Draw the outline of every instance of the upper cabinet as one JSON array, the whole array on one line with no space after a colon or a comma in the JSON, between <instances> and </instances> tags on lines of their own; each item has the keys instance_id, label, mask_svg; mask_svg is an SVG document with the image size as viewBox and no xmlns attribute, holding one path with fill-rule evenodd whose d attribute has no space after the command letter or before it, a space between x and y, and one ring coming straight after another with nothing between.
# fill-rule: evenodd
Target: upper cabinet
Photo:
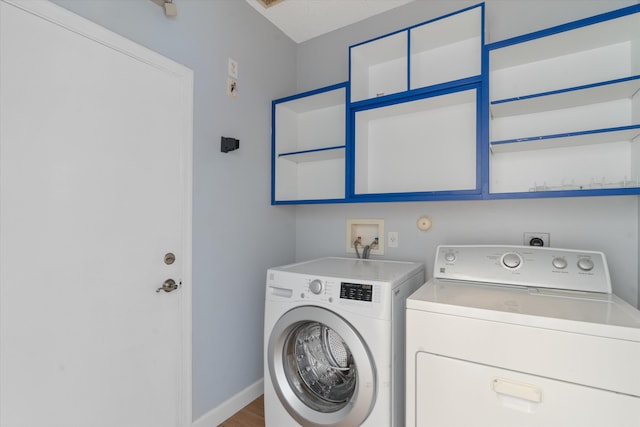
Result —
<instances>
[{"instance_id":1,"label":"upper cabinet","mask_svg":"<svg viewBox=\"0 0 640 427\"><path fill-rule=\"evenodd\" d=\"M273 101L272 106L272 204L306 201L339 201L345 199L345 175L346 101L347 85L344 83Z\"/></svg>"},{"instance_id":2,"label":"upper cabinet","mask_svg":"<svg viewBox=\"0 0 640 427\"><path fill-rule=\"evenodd\" d=\"M404 96L403 92L414 90L469 77L481 75L481 58L483 46L483 5L479 5L419 25L352 46L349 52L350 65L351 103L397 94Z\"/></svg>"},{"instance_id":3,"label":"upper cabinet","mask_svg":"<svg viewBox=\"0 0 640 427\"><path fill-rule=\"evenodd\" d=\"M537 197L556 195L637 194L640 186L640 46L640 5L638 5L497 43L488 46L490 69L490 195L517 196L520 192Z\"/></svg>"},{"instance_id":4,"label":"upper cabinet","mask_svg":"<svg viewBox=\"0 0 640 427\"><path fill-rule=\"evenodd\" d=\"M348 120L350 124L348 168L350 173L348 198L361 201L422 200L479 198L481 194L480 174L481 122L482 89L485 85L482 70L483 32L483 5L478 5L444 17L354 46L350 47L351 99Z\"/></svg>"},{"instance_id":5,"label":"upper cabinet","mask_svg":"<svg viewBox=\"0 0 640 427\"><path fill-rule=\"evenodd\" d=\"M477 5L349 47L349 82L273 101L273 203L326 203L582 196L640 194L640 4L486 45L484 41L484 4Z\"/></svg>"}]
</instances>

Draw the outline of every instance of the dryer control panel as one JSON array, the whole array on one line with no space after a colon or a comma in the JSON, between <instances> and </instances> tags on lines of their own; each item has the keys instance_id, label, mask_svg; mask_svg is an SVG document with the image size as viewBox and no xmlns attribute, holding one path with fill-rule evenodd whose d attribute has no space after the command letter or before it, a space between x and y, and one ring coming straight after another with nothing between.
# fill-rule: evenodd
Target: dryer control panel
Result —
<instances>
[{"instance_id":1,"label":"dryer control panel","mask_svg":"<svg viewBox=\"0 0 640 427\"><path fill-rule=\"evenodd\" d=\"M434 269L434 278L469 281L480 283L510 285L567 290L604 293L608 294L612 292L610 276L605 256L602 252L584 251L543 247L483 245L443 245L438 247Z\"/></svg>"}]
</instances>

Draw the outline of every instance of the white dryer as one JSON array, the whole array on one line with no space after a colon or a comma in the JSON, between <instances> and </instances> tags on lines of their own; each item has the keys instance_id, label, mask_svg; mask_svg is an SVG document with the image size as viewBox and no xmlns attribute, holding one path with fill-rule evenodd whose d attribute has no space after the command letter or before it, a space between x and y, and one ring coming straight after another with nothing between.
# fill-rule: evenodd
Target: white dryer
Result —
<instances>
[{"instance_id":1,"label":"white dryer","mask_svg":"<svg viewBox=\"0 0 640 427\"><path fill-rule=\"evenodd\" d=\"M640 426L640 312L613 294L605 255L600 252L534 247L504 246L440 246L437 250L433 278L407 299L407 427L484 426L556 426L569 427Z\"/></svg>"},{"instance_id":2,"label":"white dryer","mask_svg":"<svg viewBox=\"0 0 640 427\"><path fill-rule=\"evenodd\" d=\"M406 297L418 288L425 280L424 264L419 263L330 257L269 269L267 273L265 310L264 379L265 422L267 427L312 426L332 427L381 426L404 427L404 317Z\"/></svg>"}]
</instances>

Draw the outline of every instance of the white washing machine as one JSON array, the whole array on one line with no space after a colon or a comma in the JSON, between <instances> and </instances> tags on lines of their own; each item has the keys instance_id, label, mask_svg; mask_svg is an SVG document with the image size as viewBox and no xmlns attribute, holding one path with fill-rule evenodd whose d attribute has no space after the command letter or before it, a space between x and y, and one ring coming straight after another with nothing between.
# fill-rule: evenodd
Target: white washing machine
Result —
<instances>
[{"instance_id":1,"label":"white washing machine","mask_svg":"<svg viewBox=\"0 0 640 427\"><path fill-rule=\"evenodd\" d=\"M612 294L608 268L604 254L597 252L536 247L498 246L440 246L437 251L433 278L407 299L407 426L423 427L436 426L581 426L640 426L640 312Z\"/></svg>"},{"instance_id":2,"label":"white washing machine","mask_svg":"<svg viewBox=\"0 0 640 427\"><path fill-rule=\"evenodd\" d=\"M265 312L264 380L265 421L267 427L310 426L341 426L404 427L404 319L406 297L425 282L424 264L418 263L330 257L269 269L267 273Z\"/></svg>"}]
</instances>

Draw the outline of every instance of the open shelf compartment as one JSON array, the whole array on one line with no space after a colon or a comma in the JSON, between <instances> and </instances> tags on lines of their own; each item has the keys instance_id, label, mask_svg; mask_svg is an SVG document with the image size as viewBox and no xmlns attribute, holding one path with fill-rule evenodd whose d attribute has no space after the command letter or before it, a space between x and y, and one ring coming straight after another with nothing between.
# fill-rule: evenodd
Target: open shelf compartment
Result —
<instances>
[{"instance_id":1,"label":"open shelf compartment","mask_svg":"<svg viewBox=\"0 0 640 427\"><path fill-rule=\"evenodd\" d=\"M640 71L640 6L630 7L497 43L488 46L490 90L489 108L490 114L490 194L561 191L569 194L589 190L637 189L640 185Z\"/></svg>"},{"instance_id":2,"label":"open shelf compartment","mask_svg":"<svg viewBox=\"0 0 640 427\"><path fill-rule=\"evenodd\" d=\"M481 5L428 22L410 29L410 71L410 89L416 89L459 79L481 75L481 59L483 44L483 6Z\"/></svg>"},{"instance_id":3,"label":"open shelf compartment","mask_svg":"<svg viewBox=\"0 0 640 427\"><path fill-rule=\"evenodd\" d=\"M385 106L357 111L354 120L355 142L355 195L366 194L473 190L477 188L477 96L478 89L474 88Z\"/></svg>"},{"instance_id":4,"label":"open shelf compartment","mask_svg":"<svg viewBox=\"0 0 640 427\"><path fill-rule=\"evenodd\" d=\"M345 199L346 104L346 84L341 84L275 101L273 102L274 129L273 142L273 167L272 200L275 204L280 201L339 199Z\"/></svg>"},{"instance_id":5,"label":"open shelf compartment","mask_svg":"<svg viewBox=\"0 0 640 427\"><path fill-rule=\"evenodd\" d=\"M605 130L577 135L544 139L516 144L509 143L492 145L490 193L503 193L595 190L617 188L640 188L640 126L628 129Z\"/></svg>"},{"instance_id":6,"label":"open shelf compartment","mask_svg":"<svg viewBox=\"0 0 640 427\"><path fill-rule=\"evenodd\" d=\"M405 30L350 47L350 67L351 103L405 91L408 87L408 32Z\"/></svg>"}]
</instances>

